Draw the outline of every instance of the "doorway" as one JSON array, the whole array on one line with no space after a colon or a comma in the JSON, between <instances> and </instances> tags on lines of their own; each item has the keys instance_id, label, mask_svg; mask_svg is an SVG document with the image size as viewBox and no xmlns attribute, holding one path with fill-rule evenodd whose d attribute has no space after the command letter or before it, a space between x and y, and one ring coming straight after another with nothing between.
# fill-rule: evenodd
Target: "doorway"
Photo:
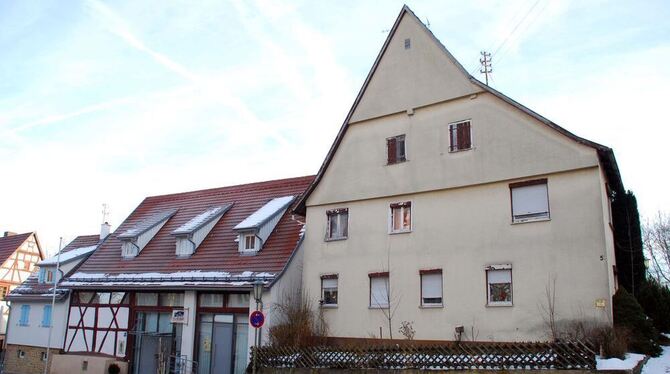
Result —
<instances>
[{"instance_id":1,"label":"doorway","mask_svg":"<svg viewBox=\"0 0 670 374\"><path fill-rule=\"evenodd\" d=\"M248 331L247 316L243 314L226 314L200 313L198 352L198 374L240 374L245 372L247 365Z\"/></svg>"}]
</instances>

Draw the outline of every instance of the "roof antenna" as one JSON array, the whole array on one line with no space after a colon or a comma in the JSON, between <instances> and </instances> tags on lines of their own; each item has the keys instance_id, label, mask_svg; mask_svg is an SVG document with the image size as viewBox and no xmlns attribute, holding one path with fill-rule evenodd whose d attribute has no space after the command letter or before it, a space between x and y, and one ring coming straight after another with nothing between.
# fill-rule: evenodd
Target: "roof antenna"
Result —
<instances>
[{"instance_id":1,"label":"roof antenna","mask_svg":"<svg viewBox=\"0 0 670 374\"><path fill-rule=\"evenodd\" d=\"M489 76L492 72L492 68L491 53L485 51L481 51L480 53L482 57L480 59L481 66L480 73L484 74L485 76L485 80L487 87L489 84Z\"/></svg>"},{"instance_id":2,"label":"roof antenna","mask_svg":"<svg viewBox=\"0 0 670 374\"><path fill-rule=\"evenodd\" d=\"M102 222L103 224L108 222L109 210L109 208L108 204L104 203L102 205Z\"/></svg>"},{"instance_id":3,"label":"roof antenna","mask_svg":"<svg viewBox=\"0 0 670 374\"><path fill-rule=\"evenodd\" d=\"M428 18L426 18L426 27L429 28L430 28L430 22Z\"/></svg>"}]
</instances>

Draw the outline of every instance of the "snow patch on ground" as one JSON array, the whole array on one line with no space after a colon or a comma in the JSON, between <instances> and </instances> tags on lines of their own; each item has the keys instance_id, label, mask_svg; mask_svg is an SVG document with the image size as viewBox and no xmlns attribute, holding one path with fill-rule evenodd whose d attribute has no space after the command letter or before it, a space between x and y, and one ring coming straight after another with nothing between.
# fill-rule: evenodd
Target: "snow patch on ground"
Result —
<instances>
[{"instance_id":1,"label":"snow patch on ground","mask_svg":"<svg viewBox=\"0 0 670 374\"><path fill-rule=\"evenodd\" d=\"M642 370L642 374L670 374L670 346L662 346L663 350L662 354L658 357L654 358L655 357L650 358L644 366ZM669 334L665 334L666 336Z\"/></svg>"},{"instance_id":2,"label":"snow patch on ground","mask_svg":"<svg viewBox=\"0 0 670 374\"><path fill-rule=\"evenodd\" d=\"M597 366L597 370L625 370L634 368L639 362L645 358L645 355L633 353L627 353L625 360L623 360L616 358L605 359L598 356L596 358Z\"/></svg>"},{"instance_id":3,"label":"snow patch on ground","mask_svg":"<svg viewBox=\"0 0 670 374\"><path fill-rule=\"evenodd\" d=\"M276 198L271 200L258 210L234 227L234 230L241 230L254 228L276 214L278 212L287 208L294 198L293 196L286 196L284 197Z\"/></svg>"},{"instance_id":4,"label":"snow patch on ground","mask_svg":"<svg viewBox=\"0 0 670 374\"><path fill-rule=\"evenodd\" d=\"M56 265L58 260L62 263L66 262L70 260L84 255L94 251L97 247L97 244L92 246L82 247L71 250L61 254L59 259L58 255L52 257L41 261L36 265L41 266Z\"/></svg>"}]
</instances>

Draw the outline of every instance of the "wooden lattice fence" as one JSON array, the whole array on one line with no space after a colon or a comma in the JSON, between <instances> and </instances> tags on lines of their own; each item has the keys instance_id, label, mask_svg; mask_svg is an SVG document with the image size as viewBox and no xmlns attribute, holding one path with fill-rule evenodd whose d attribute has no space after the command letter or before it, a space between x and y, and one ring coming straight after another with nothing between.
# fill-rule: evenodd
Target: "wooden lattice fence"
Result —
<instances>
[{"instance_id":1,"label":"wooden lattice fence","mask_svg":"<svg viewBox=\"0 0 670 374\"><path fill-rule=\"evenodd\" d=\"M439 345L415 345L409 344L377 346L379 345L338 347L334 346L302 347L275 347L269 346L252 349L252 364L259 368L319 368L342 369L427 369L460 370L477 369L488 370L549 369L596 369L595 349L592 344L578 341L545 343L541 342L526 343L522 342L508 343L447 343Z\"/></svg>"}]
</instances>

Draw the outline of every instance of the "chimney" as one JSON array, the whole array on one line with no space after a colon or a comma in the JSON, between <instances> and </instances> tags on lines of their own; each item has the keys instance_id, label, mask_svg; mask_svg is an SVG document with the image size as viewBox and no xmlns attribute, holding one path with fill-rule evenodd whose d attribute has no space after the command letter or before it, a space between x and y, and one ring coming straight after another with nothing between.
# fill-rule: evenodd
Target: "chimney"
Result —
<instances>
[{"instance_id":1,"label":"chimney","mask_svg":"<svg viewBox=\"0 0 670 374\"><path fill-rule=\"evenodd\" d=\"M6 231L4 233L4 237L6 237L13 236L17 234L16 232Z\"/></svg>"},{"instance_id":2,"label":"chimney","mask_svg":"<svg viewBox=\"0 0 670 374\"><path fill-rule=\"evenodd\" d=\"M101 224L100 236L100 240L102 240L106 238L110 233L111 229L111 225L107 222L105 222Z\"/></svg>"}]
</instances>

